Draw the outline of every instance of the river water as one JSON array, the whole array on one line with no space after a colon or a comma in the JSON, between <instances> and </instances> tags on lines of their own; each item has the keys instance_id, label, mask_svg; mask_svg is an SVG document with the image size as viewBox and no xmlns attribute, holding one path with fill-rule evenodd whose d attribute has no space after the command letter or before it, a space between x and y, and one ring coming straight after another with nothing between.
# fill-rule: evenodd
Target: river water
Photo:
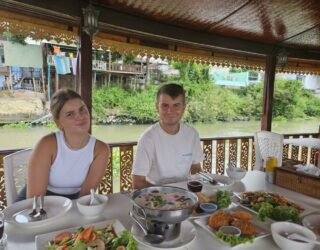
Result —
<instances>
[{"instance_id":1,"label":"river water","mask_svg":"<svg viewBox=\"0 0 320 250\"><path fill-rule=\"evenodd\" d=\"M0 149L11 149L18 148L33 147L41 137L56 130L45 127L21 128L6 128L0 127ZM246 122L217 122L210 124L192 124L198 131L201 137L213 137L236 136L251 136L255 132L260 130L260 121L250 121ZM140 135L149 125L107 125L105 126L93 126L92 132L95 137L107 143L133 141L137 141ZM320 119L317 120L309 121L291 121L273 122L272 127L272 131L280 133L315 133L319 131Z\"/></svg>"}]
</instances>

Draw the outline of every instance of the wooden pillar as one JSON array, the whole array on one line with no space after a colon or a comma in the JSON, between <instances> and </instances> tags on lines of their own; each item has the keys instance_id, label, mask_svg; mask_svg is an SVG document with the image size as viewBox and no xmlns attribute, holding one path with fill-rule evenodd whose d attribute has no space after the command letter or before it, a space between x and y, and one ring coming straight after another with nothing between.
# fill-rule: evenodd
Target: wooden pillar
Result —
<instances>
[{"instance_id":1,"label":"wooden pillar","mask_svg":"<svg viewBox=\"0 0 320 250\"><path fill-rule=\"evenodd\" d=\"M79 87L78 90L88 108L91 118L92 116L92 42L89 35L88 35L82 30L83 20L83 15L81 15L81 24L79 29L78 38L78 51L77 70L78 68L76 80ZM83 1L84 5L83 8L87 4L86 1ZM91 127L89 132L91 133Z\"/></svg>"},{"instance_id":2,"label":"wooden pillar","mask_svg":"<svg viewBox=\"0 0 320 250\"><path fill-rule=\"evenodd\" d=\"M276 60L276 56L274 55L268 55L266 61L266 66L264 83L263 102L262 118L261 123L261 130L270 131L271 131L272 119L272 108L273 102L274 84L275 78Z\"/></svg>"},{"instance_id":3,"label":"wooden pillar","mask_svg":"<svg viewBox=\"0 0 320 250\"><path fill-rule=\"evenodd\" d=\"M55 92L59 90L59 76L56 69L55 70L55 88L54 92Z\"/></svg>"},{"instance_id":4,"label":"wooden pillar","mask_svg":"<svg viewBox=\"0 0 320 250\"><path fill-rule=\"evenodd\" d=\"M149 57L147 57L146 60L146 71L145 86L144 85L145 89L147 85L149 80L150 75L149 74Z\"/></svg>"},{"instance_id":5,"label":"wooden pillar","mask_svg":"<svg viewBox=\"0 0 320 250\"><path fill-rule=\"evenodd\" d=\"M111 72L110 74L111 70L111 66L112 60L111 50L109 50L108 55L108 68L107 66L108 72L108 78L107 85L109 88L111 81Z\"/></svg>"}]
</instances>

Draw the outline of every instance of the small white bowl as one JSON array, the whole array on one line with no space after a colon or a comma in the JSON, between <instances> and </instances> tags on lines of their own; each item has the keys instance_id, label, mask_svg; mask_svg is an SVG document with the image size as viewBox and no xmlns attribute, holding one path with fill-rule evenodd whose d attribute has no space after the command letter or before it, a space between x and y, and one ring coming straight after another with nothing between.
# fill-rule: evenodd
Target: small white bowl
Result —
<instances>
[{"instance_id":1,"label":"small white bowl","mask_svg":"<svg viewBox=\"0 0 320 250\"><path fill-rule=\"evenodd\" d=\"M223 226L219 228L219 231L225 236L238 236L238 238L241 234L241 232L240 228L233 226Z\"/></svg>"},{"instance_id":2,"label":"small white bowl","mask_svg":"<svg viewBox=\"0 0 320 250\"><path fill-rule=\"evenodd\" d=\"M276 244L283 250L291 250L295 249L304 250L312 250L314 247L314 243L302 242L291 240L284 236L289 235L295 233L302 235L313 240L316 240L316 235L309 229L303 226L294 223L288 222L276 222L271 224L271 230L272 236Z\"/></svg>"},{"instance_id":3,"label":"small white bowl","mask_svg":"<svg viewBox=\"0 0 320 250\"><path fill-rule=\"evenodd\" d=\"M106 206L107 200L108 202L108 197L104 195L98 194L96 194L97 199L102 203L95 205L89 205L90 199L90 195L83 196L77 199L77 206L80 213L86 216L90 217L94 217L100 215L104 210Z\"/></svg>"},{"instance_id":4,"label":"small white bowl","mask_svg":"<svg viewBox=\"0 0 320 250\"><path fill-rule=\"evenodd\" d=\"M216 204L208 202L203 202L205 203L200 203L199 207L206 213L211 213L215 212L218 208L218 206Z\"/></svg>"},{"instance_id":5,"label":"small white bowl","mask_svg":"<svg viewBox=\"0 0 320 250\"><path fill-rule=\"evenodd\" d=\"M302 224L310 229L320 238L320 213L314 213L307 215L303 217L302 222Z\"/></svg>"},{"instance_id":6,"label":"small white bowl","mask_svg":"<svg viewBox=\"0 0 320 250\"><path fill-rule=\"evenodd\" d=\"M245 169L241 168L236 168L238 167L232 168L234 167L228 167L226 170L228 176L235 181L239 181L244 178L247 172Z\"/></svg>"}]
</instances>

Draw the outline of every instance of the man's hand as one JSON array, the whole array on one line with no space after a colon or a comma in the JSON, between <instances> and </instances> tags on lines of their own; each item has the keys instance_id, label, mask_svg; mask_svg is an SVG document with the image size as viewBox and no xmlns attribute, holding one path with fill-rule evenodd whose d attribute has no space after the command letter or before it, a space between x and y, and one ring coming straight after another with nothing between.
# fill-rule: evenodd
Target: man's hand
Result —
<instances>
[{"instance_id":1,"label":"man's hand","mask_svg":"<svg viewBox=\"0 0 320 250\"><path fill-rule=\"evenodd\" d=\"M199 163L197 164L195 164L191 165L190 171L191 175L193 175L202 171L201 164Z\"/></svg>"},{"instance_id":2,"label":"man's hand","mask_svg":"<svg viewBox=\"0 0 320 250\"><path fill-rule=\"evenodd\" d=\"M139 189L147 187L154 186L149 182L147 181L145 176L133 175L132 176L133 189Z\"/></svg>"}]
</instances>

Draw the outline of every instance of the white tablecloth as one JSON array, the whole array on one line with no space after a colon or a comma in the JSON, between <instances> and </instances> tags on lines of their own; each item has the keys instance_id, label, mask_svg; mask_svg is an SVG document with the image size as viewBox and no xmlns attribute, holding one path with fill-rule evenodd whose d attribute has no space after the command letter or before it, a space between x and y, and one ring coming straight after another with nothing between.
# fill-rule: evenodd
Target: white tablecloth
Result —
<instances>
[{"instance_id":1,"label":"white tablecloth","mask_svg":"<svg viewBox=\"0 0 320 250\"><path fill-rule=\"evenodd\" d=\"M31 250L35 250L35 235L87 224L102 221L108 219L119 219L122 224L128 229L130 229L132 225L132 221L128 215L131 205L127 195L125 194L118 193L116 194L109 195L109 200L106 211L98 217L91 219L83 217L79 212L74 202L73 206L70 211L53 223L50 224L43 228L28 230L22 229L11 225L5 224L5 231L8 236L8 250L17 250L15 249ZM320 208L320 200L309 197L265 182L264 173L259 171L252 171L247 174L243 181L235 183L233 186L233 191L240 192L248 190L251 191L266 190L278 193L283 195L299 204L306 209L304 213L315 211ZM196 224L195 225L197 232L196 239L190 244L179 249L197 250L202 249L217 249L222 250L231 248L222 244ZM242 246L238 246L237 249L258 249L260 250L279 249L272 240L271 234L270 236L257 240L252 244L246 244ZM186 188L186 183L178 183L175 185ZM151 249L149 248L141 247L138 249ZM320 247L315 248L320 250Z\"/></svg>"}]
</instances>

